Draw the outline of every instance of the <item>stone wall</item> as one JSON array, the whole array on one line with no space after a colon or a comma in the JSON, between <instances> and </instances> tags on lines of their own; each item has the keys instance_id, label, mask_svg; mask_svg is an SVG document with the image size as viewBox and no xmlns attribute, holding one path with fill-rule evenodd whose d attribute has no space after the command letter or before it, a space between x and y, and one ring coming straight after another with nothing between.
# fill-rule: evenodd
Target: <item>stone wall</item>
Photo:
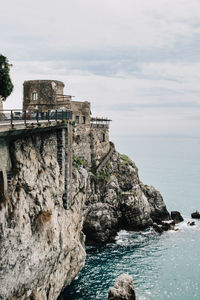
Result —
<instances>
[{"instance_id":1,"label":"stone wall","mask_svg":"<svg viewBox=\"0 0 200 300\"><path fill-rule=\"evenodd\" d=\"M109 131L107 126L104 126L100 125L97 127L91 127L91 153L93 161L93 164L94 162L96 166L98 166L104 157L108 153L110 149L109 138Z\"/></svg>"},{"instance_id":2,"label":"stone wall","mask_svg":"<svg viewBox=\"0 0 200 300\"><path fill-rule=\"evenodd\" d=\"M90 125L78 125L74 127L73 132L73 148L72 146L74 156L82 159L87 162L87 166L91 166L91 154L90 135Z\"/></svg>"},{"instance_id":3,"label":"stone wall","mask_svg":"<svg viewBox=\"0 0 200 300\"><path fill-rule=\"evenodd\" d=\"M29 81L25 81L24 84L23 109L29 109L34 110L32 109L37 108L41 110L54 109L56 104L56 100L57 94L59 94L63 95L63 91L64 85L61 81L51 80L31 80ZM36 98L34 101L33 93L37 93ZM43 105L40 104L45 104Z\"/></svg>"},{"instance_id":4,"label":"stone wall","mask_svg":"<svg viewBox=\"0 0 200 300\"><path fill-rule=\"evenodd\" d=\"M71 101L71 109L73 113L73 119L76 123L81 124L90 124L90 112L91 114L90 108L90 103L86 101L85 102Z\"/></svg>"},{"instance_id":5,"label":"stone wall","mask_svg":"<svg viewBox=\"0 0 200 300\"><path fill-rule=\"evenodd\" d=\"M92 127L91 125L78 125L74 128L73 137L73 152L75 156L81 158L87 162L88 167L94 166L97 167L104 157L109 151L110 150L109 137L109 131L107 126Z\"/></svg>"}]
</instances>

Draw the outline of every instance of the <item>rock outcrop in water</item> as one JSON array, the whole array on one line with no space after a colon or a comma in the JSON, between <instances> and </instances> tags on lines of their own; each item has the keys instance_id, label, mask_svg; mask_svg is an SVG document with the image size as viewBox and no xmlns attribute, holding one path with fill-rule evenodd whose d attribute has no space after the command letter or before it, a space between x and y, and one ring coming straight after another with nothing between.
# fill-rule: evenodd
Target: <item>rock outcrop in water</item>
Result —
<instances>
[{"instance_id":1,"label":"rock outcrop in water","mask_svg":"<svg viewBox=\"0 0 200 300\"><path fill-rule=\"evenodd\" d=\"M191 214L191 217L196 219L200 219L200 212L198 211L194 212Z\"/></svg>"},{"instance_id":2,"label":"rock outcrop in water","mask_svg":"<svg viewBox=\"0 0 200 300\"><path fill-rule=\"evenodd\" d=\"M172 211L171 214L171 219L174 220L175 224L177 224L185 220L183 218L180 213L181 212L176 211Z\"/></svg>"},{"instance_id":3,"label":"rock outcrop in water","mask_svg":"<svg viewBox=\"0 0 200 300\"><path fill-rule=\"evenodd\" d=\"M127 274L123 274L118 277L117 278L114 285L109 291L108 296L108 300L135 300L136 298L133 282L133 280L131 276Z\"/></svg>"},{"instance_id":4,"label":"rock outcrop in water","mask_svg":"<svg viewBox=\"0 0 200 300\"><path fill-rule=\"evenodd\" d=\"M84 215L84 223L83 230L86 235L86 239L87 243L96 243L109 242L114 240L117 232L121 229L132 230L138 230L143 229L153 224L153 222L159 222L163 220L169 220L169 214L164 203L161 195L154 187L145 185L139 180L138 170L134 162L133 162L126 156L120 154L115 150L106 165L99 173L90 173L90 179L89 186L87 190L86 205Z\"/></svg>"}]
</instances>

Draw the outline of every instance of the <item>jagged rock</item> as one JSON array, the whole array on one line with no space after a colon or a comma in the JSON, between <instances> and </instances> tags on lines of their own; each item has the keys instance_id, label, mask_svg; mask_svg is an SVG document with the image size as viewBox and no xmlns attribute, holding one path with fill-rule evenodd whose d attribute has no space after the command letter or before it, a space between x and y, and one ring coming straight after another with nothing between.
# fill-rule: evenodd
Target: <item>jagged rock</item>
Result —
<instances>
[{"instance_id":1,"label":"jagged rock","mask_svg":"<svg viewBox=\"0 0 200 300\"><path fill-rule=\"evenodd\" d=\"M63 287L69 285L75 277L80 269L84 266L85 258L84 236L82 232L82 214L85 195L82 191L86 188L86 174L80 168L79 172L74 172L72 185L74 201L68 210L63 209L63 200L64 186L57 159L56 138L56 133L46 134L42 133L41 137L37 136L19 139L13 142L10 148L12 156L12 161L18 172L13 177L8 189L6 203L0 209L0 299L41 300L52 300L57 299Z\"/></svg>"},{"instance_id":2,"label":"jagged rock","mask_svg":"<svg viewBox=\"0 0 200 300\"><path fill-rule=\"evenodd\" d=\"M109 291L108 296L108 300L135 300L136 298L133 282L133 280L131 276L127 274L121 274L116 280L114 286Z\"/></svg>"},{"instance_id":3,"label":"jagged rock","mask_svg":"<svg viewBox=\"0 0 200 300\"><path fill-rule=\"evenodd\" d=\"M152 186L143 185L143 191L147 198L149 203L151 206L151 216L152 220L158 223L159 221L168 220L170 219L169 212L168 212L165 204L161 195L159 191L158 191Z\"/></svg>"},{"instance_id":4,"label":"jagged rock","mask_svg":"<svg viewBox=\"0 0 200 300\"><path fill-rule=\"evenodd\" d=\"M157 223L153 223L153 227L155 231L159 233L163 233L163 229L162 226L158 225Z\"/></svg>"},{"instance_id":5,"label":"jagged rock","mask_svg":"<svg viewBox=\"0 0 200 300\"><path fill-rule=\"evenodd\" d=\"M200 219L200 212L198 211L194 212L191 214L192 219L193 218Z\"/></svg>"},{"instance_id":6,"label":"jagged rock","mask_svg":"<svg viewBox=\"0 0 200 300\"><path fill-rule=\"evenodd\" d=\"M161 222L162 227L163 231L173 230L175 226L175 221L170 221L172 222Z\"/></svg>"},{"instance_id":7,"label":"jagged rock","mask_svg":"<svg viewBox=\"0 0 200 300\"><path fill-rule=\"evenodd\" d=\"M175 222L173 221L169 222L159 221L158 223L154 222L153 225L154 230L159 233L161 233L165 231L172 230L174 230L175 224Z\"/></svg>"},{"instance_id":8,"label":"jagged rock","mask_svg":"<svg viewBox=\"0 0 200 300\"><path fill-rule=\"evenodd\" d=\"M22 136L9 142L9 155L11 155L12 167L17 170L10 182L6 196L0 208L0 240L1 244L0 251L1 262L0 269L0 298L11 300L17 299L24 300L32 299L53 300L57 298L63 288L69 285L83 266L85 261L84 236L82 232L82 223L84 218L84 230L88 243L99 243L113 241L119 229L135 230L145 228L157 221L168 220L169 216L161 195L155 188L146 186L139 180L137 167L129 158L113 150L108 160L101 170L96 172L95 166L101 165L103 159L110 150L109 140L102 143L102 129L108 137L108 130L104 128L97 130L92 128L88 125L77 130L76 134L79 139L71 136L69 140L64 139L66 146L72 137L72 146L68 148L68 154L62 152L64 146L59 144L60 138L59 132L44 132L37 134ZM64 158L68 156L69 162L73 160L73 164L66 165ZM71 197L67 197L67 190L70 190Z\"/></svg>"},{"instance_id":9,"label":"jagged rock","mask_svg":"<svg viewBox=\"0 0 200 300\"><path fill-rule=\"evenodd\" d=\"M180 213L181 212L176 211L172 211L171 214L171 219L175 221L176 224L181 222L185 220L183 218Z\"/></svg>"},{"instance_id":10,"label":"jagged rock","mask_svg":"<svg viewBox=\"0 0 200 300\"><path fill-rule=\"evenodd\" d=\"M118 218L117 213L113 208L113 207L106 203L95 203L91 205L90 205L87 211L87 215L85 215L85 220L83 228L83 230L86 236L86 243L88 244L93 243L101 243L114 241L118 230Z\"/></svg>"},{"instance_id":11,"label":"jagged rock","mask_svg":"<svg viewBox=\"0 0 200 300\"><path fill-rule=\"evenodd\" d=\"M192 222L188 222L187 225L192 226L196 225L195 224L195 222L193 220Z\"/></svg>"},{"instance_id":12,"label":"jagged rock","mask_svg":"<svg viewBox=\"0 0 200 300\"><path fill-rule=\"evenodd\" d=\"M87 243L101 243L111 241L113 240L116 233L119 229L132 230L140 230L152 225L154 222L171 219L165 205L162 197L158 191L153 187L144 185L139 179L137 166L126 156L122 155L115 151L114 151L107 164L100 173L91 175L90 189L86 191L88 193L84 216L84 225L83 230L87 238Z\"/></svg>"},{"instance_id":13,"label":"jagged rock","mask_svg":"<svg viewBox=\"0 0 200 300\"><path fill-rule=\"evenodd\" d=\"M171 227L169 223L164 223L163 221L162 227L163 231L167 231L171 229Z\"/></svg>"},{"instance_id":14,"label":"jagged rock","mask_svg":"<svg viewBox=\"0 0 200 300\"><path fill-rule=\"evenodd\" d=\"M175 229L175 221L174 220L168 223L170 224L170 229L173 230Z\"/></svg>"}]
</instances>

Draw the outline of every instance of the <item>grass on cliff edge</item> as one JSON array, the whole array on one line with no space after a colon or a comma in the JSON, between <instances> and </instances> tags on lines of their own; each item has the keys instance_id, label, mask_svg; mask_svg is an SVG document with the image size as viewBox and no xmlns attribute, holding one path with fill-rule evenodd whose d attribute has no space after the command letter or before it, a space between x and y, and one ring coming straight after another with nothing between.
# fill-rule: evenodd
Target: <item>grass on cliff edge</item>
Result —
<instances>
[{"instance_id":1,"label":"grass on cliff edge","mask_svg":"<svg viewBox=\"0 0 200 300\"><path fill-rule=\"evenodd\" d=\"M132 162L128 156L124 154L120 154L121 163L124 164L131 164Z\"/></svg>"}]
</instances>

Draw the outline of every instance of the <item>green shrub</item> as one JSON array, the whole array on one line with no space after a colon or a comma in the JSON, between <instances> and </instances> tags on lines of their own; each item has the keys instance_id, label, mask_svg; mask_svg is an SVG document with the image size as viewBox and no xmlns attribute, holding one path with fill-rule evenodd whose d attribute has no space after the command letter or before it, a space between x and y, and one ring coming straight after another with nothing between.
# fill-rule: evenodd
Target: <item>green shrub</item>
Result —
<instances>
[{"instance_id":1,"label":"green shrub","mask_svg":"<svg viewBox=\"0 0 200 300\"><path fill-rule=\"evenodd\" d=\"M128 156L124 154L120 154L121 164L126 164L126 165L131 163L131 161Z\"/></svg>"},{"instance_id":2,"label":"green shrub","mask_svg":"<svg viewBox=\"0 0 200 300\"><path fill-rule=\"evenodd\" d=\"M101 170L95 174L94 173L94 178L93 176L95 183L107 183L110 179L111 174L106 170L103 169Z\"/></svg>"},{"instance_id":3,"label":"green shrub","mask_svg":"<svg viewBox=\"0 0 200 300\"><path fill-rule=\"evenodd\" d=\"M72 162L73 167L76 169L80 168L82 165L82 167L86 167L87 165L87 161L85 161L85 160L81 158L76 156L76 155L73 154L72 157L73 161Z\"/></svg>"}]
</instances>

